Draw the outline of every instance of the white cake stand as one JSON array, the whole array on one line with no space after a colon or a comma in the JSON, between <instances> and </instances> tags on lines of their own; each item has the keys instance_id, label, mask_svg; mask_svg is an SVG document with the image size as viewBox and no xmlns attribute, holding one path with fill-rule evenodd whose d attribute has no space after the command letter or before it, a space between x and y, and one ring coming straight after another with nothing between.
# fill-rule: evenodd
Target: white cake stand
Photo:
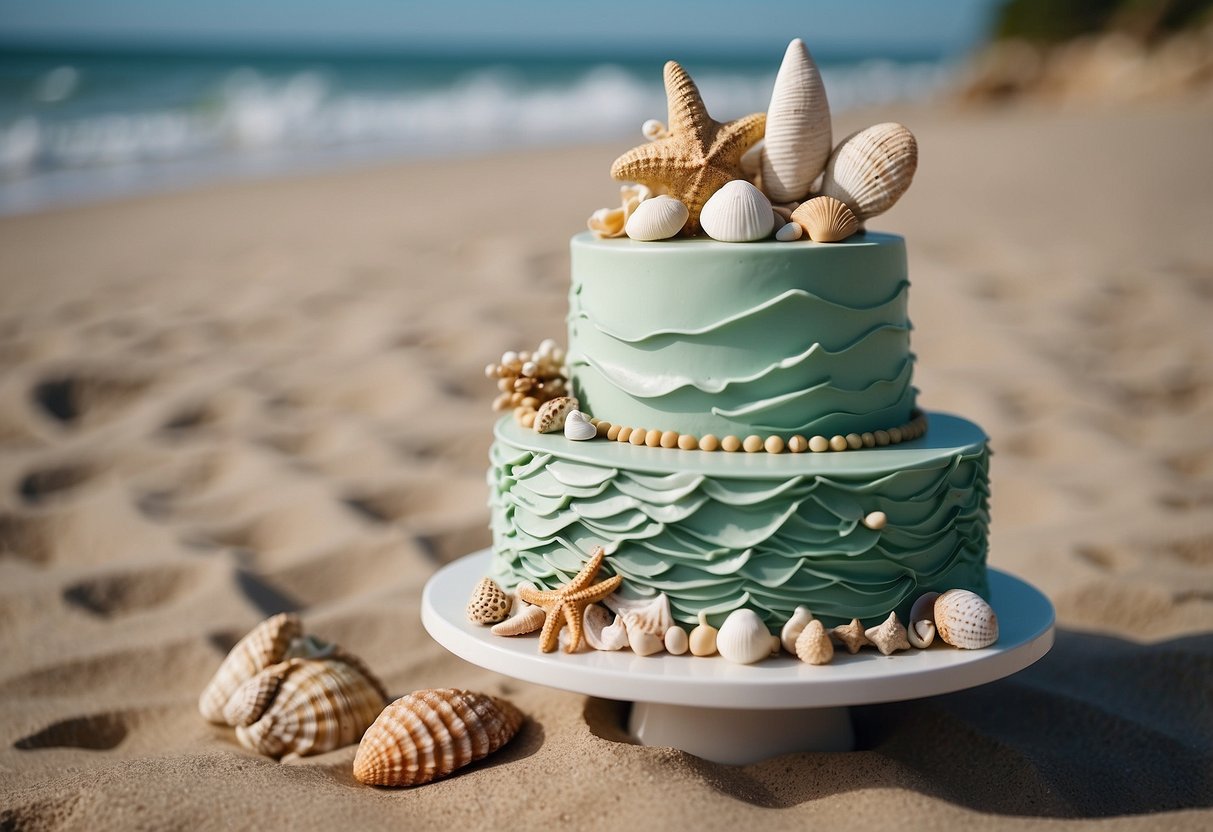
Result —
<instances>
[{"instance_id":1,"label":"white cake stand","mask_svg":"<svg viewBox=\"0 0 1213 832\"><path fill-rule=\"evenodd\" d=\"M1032 586L1006 573L990 570L990 601L1000 621L1000 638L996 645L980 650L961 650L938 643L929 649L902 652L886 657L868 648L853 656L840 649L829 666L809 666L786 654L747 666L733 664L716 655L708 658L664 654L642 657L629 652L539 653L536 635L503 638L465 619L465 606L476 583L489 572L491 552L483 549L446 566L429 579L422 597L422 622L432 637L449 651L478 666L529 682L600 697L633 702L628 730L643 744L675 747L716 762L744 764L795 751L846 751L854 746L848 706L911 699L953 692L1004 678L1034 663L1048 652L1054 641L1054 609L1046 597Z\"/></svg>"}]
</instances>

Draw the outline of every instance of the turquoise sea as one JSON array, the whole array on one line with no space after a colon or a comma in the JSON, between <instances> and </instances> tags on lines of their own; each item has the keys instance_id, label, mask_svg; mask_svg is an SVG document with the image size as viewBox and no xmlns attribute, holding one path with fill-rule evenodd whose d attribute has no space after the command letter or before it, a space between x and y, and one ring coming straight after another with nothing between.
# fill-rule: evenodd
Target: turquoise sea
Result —
<instances>
[{"instance_id":1,"label":"turquoise sea","mask_svg":"<svg viewBox=\"0 0 1213 832\"><path fill-rule=\"evenodd\" d=\"M388 159L483 153L506 148L637 138L644 119L666 117L660 70L667 56L680 60L695 77L714 117L725 119L764 109L782 54L648 54L642 51L560 54L544 51L463 54L415 49L372 52L348 52L203 49L45 49L0 47L0 213L19 213L55 205L186 186L215 179L273 175ZM834 110L927 96L948 82L959 56L927 53L850 54L815 51Z\"/></svg>"}]
</instances>

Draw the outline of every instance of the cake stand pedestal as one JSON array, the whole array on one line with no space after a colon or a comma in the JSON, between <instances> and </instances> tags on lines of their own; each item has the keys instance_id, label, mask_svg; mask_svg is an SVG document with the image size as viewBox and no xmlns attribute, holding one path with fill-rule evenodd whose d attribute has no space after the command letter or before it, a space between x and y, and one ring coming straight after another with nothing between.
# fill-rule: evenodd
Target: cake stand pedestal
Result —
<instances>
[{"instance_id":1,"label":"cake stand pedestal","mask_svg":"<svg viewBox=\"0 0 1213 832\"><path fill-rule=\"evenodd\" d=\"M906 651L886 657L869 648L853 656L840 649L831 665L814 667L785 654L749 666L735 665L717 655L708 658L664 654L642 657L627 651L540 654L536 635L504 638L466 620L464 608L476 583L489 572L491 552L485 549L443 567L427 582L422 599L422 621L429 634L446 649L471 663L521 680L598 697L633 702L628 730L644 745L673 746L714 762L745 764L796 751L846 751L854 745L848 706L914 699L957 691L1004 678L1034 663L1051 649L1054 632L1054 610L1046 597L1028 583L1006 573L990 569L990 602L999 618L1000 638L994 646L979 650L960 650L937 642L930 649Z\"/></svg>"}]
</instances>

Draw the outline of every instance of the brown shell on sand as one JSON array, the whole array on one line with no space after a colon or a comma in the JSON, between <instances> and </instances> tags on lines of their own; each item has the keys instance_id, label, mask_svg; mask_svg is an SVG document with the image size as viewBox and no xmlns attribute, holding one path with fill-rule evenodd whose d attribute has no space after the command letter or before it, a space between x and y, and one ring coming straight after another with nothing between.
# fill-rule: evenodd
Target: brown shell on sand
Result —
<instances>
[{"instance_id":1,"label":"brown shell on sand","mask_svg":"<svg viewBox=\"0 0 1213 832\"><path fill-rule=\"evenodd\" d=\"M830 196L818 196L799 205L792 213L792 221L802 226L811 240L822 243L837 242L847 239L858 231L859 223L851 209L842 201Z\"/></svg>"},{"instance_id":2,"label":"brown shell on sand","mask_svg":"<svg viewBox=\"0 0 1213 832\"><path fill-rule=\"evenodd\" d=\"M581 406L575 397L563 396L544 402L539 409L533 424L534 431L538 433L547 433L559 431L563 429L567 415Z\"/></svg>"},{"instance_id":3,"label":"brown shell on sand","mask_svg":"<svg viewBox=\"0 0 1213 832\"><path fill-rule=\"evenodd\" d=\"M261 622L234 646L201 694L199 700L199 710L203 717L212 723L225 724L224 710L233 694L246 682L268 667L281 661L286 657L291 642L304 634L300 618L292 613L281 613Z\"/></svg>"},{"instance_id":4,"label":"brown shell on sand","mask_svg":"<svg viewBox=\"0 0 1213 832\"><path fill-rule=\"evenodd\" d=\"M512 703L484 694L457 689L418 690L397 700L386 707L363 736L353 763L354 778L365 784L383 786L409 786L420 785L445 776L470 763L483 758L502 747L516 734L524 719L522 714Z\"/></svg>"},{"instance_id":5,"label":"brown shell on sand","mask_svg":"<svg viewBox=\"0 0 1213 832\"><path fill-rule=\"evenodd\" d=\"M231 698L225 711L225 718L236 727L237 740L246 748L273 757L299 757L323 753L357 742L388 701L381 684L358 667L336 658L314 659L294 658L267 668L244 684Z\"/></svg>"}]
</instances>

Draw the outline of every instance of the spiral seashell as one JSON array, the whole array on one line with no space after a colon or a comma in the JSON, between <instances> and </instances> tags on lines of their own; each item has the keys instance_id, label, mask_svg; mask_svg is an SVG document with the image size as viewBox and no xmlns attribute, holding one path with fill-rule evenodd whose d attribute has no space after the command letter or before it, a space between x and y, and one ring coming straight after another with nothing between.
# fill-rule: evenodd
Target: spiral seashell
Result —
<instances>
[{"instance_id":1,"label":"spiral seashell","mask_svg":"<svg viewBox=\"0 0 1213 832\"><path fill-rule=\"evenodd\" d=\"M796 607L793 614L785 624L780 633L781 644L791 655L796 653L796 642L804 628L814 619L808 608L802 605Z\"/></svg>"},{"instance_id":2,"label":"spiral seashell","mask_svg":"<svg viewBox=\"0 0 1213 832\"><path fill-rule=\"evenodd\" d=\"M562 430L569 413L579 409L579 401L574 397L562 396L543 403L536 415L533 428L537 433L548 433Z\"/></svg>"},{"instance_id":3,"label":"spiral seashell","mask_svg":"<svg viewBox=\"0 0 1213 832\"><path fill-rule=\"evenodd\" d=\"M962 649L978 649L992 645L997 641L999 633L997 617L990 605L976 593L961 589L952 589L941 594L934 602L934 621L938 636L946 643Z\"/></svg>"},{"instance_id":4,"label":"spiral seashell","mask_svg":"<svg viewBox=\"0 0 1213 832\"><path fill-rule=\"evenodd\" d=\"M813 665L821 665L828 664L834 656L834 649L830 638L823 624L815 619L808 622L794 643L792 652L803 662Z\"/></svg>"},{"instance_id":5,"label":"spiral seashell","mask_svg":"<svg viewBox=\"0 0 1213 832\"><path fill-rule=\"evenodd\" d=\"M246 748L275 758L287 755L298 757L327 752L357 742L385 705L387 698L378 680L369 677L360 669L340 659L309 659L293 658L265 669L234 692L224 714L236 728L237 739Z\"/></svg>"},{"instance_id":6,"label":"spiral seashell","mask_svg":"<svg viewBox=\"0 0 1213 832\"><path fill-rule=\"evenodd\" d=\"M843 241L858 231L859 223L850 208L841 200L828 196L819 196L802 203L792 214L792 220L802 226L812 241L825 243Z\"/></svg>"},{"instance_id":7,"label":"spiral seashell","mask_svg":"<svg viewBox=\"0 0 1213 832\"><path fill-rule=\"evenodd\" d=\"M613 622L606 608L597 604L592 604L586 607L583 617L583 632L585 640L593 649L604 651L617 651L628 646L629 642L627 629L622 617L616 615Z\"/></svg>"},{"instance_id":8,"label":"spiral seashell","mask_svg":"<svg viewBox=\"0 0 1213 832\"><path fill-rule=\"evenodd\" d=\"M355 778L364 784L384 786L407 786L420 785L445 776L470 763L483 758L502 747L516 734L524 719L522 713L511 703L488 695L456 689L419 690L397 700L386 707L363 736L354 760L353 769Z\"/></svg>"},{"instance_id":9,"label":"spiral seashell","mask_svg":"<svg viewBox=\"0 0 1213 832\"><path fill-rule=\"evenodd\" d=\"M675 236L681 231L689 216L687 206L673 197L666 195L660 195L644 201L638 205L626 222L625 231L629 238L640 241L654 241L667 239Z\"/></svg>"},{"instance_id":10,"label":"spiral seashell","mask_svg":"<svg viewBox=\"0 0 1213 832\"><path fill-rule=\"evenodd\" d=\"M564 434L566 438L576 441L584 441L595 438L597 434L597 429L585 416L580 410L573 410L566 416L564 424Z\"/></svg>"},{"instance_id":11,"label":"spiral seashell","mask_svg":"<svg viewBox=\"0 0 1213 832\"><path fill-rule=\"evenodd\" d=\"M718 630L708 623L706 613L700 612L698 616L698 625L689 634L689 649L692 654L699 657L710 656L717 652L717 642Z\"/></svg>"},{"instance_id":12,"label":"spiral seashell","mask_svg":"<svg viewBox=\"0 0 1213 832\"><path fill-rule=\"evenodd\" d=\"M483 625L491 625L505 620L509 614L512 604L512 599L492 580L486 577L479 582L473 592L466 609L466 614L469 621Z\"/></svg>"},{"instance_id":13,"label":"spiral seashell","mask_svg":"<svg viewBox=\"0 0 1213 832\"><path fill-rule=\"evenodd\" d=\"M860 222L883 213L893 206L909 187L917 166L917 145L914 135L904 126L894 123L881 123L854 133L840 142L827 163L820 193L844 201Z\"/></svg>"},{"instance_id":14,"label":"spiral seashell","mask_svg":"<svg viewBox=\"0 0 1213 832\"><path fill-rule=\"evenodd\" d=\"M292 641L303 635L301 619L293 613L282 613L271 617L260 623L234 646L201 694L199 700L199 710L203 717L212 723L225 724L224 710L235 691L264 669L281 661L286 655Z\"/></svg>"},{"instance_id":15,"label":"spiral seashell","mask_svg":"<svg viewBox=\"0 0 1213 832\"><path fill-rule=\"evenodd\" d=\"M732 180L724 185L706 201L700 214L699 222L703 232L713 239L725 242L747 242L763 239L771 233L774 225L774 213L769 199L752 184L744 180Z\"/></svg>"},{"instance_id":16,"label":"spiral seashell","mask_svg":"<svg viewBox=\"0 0 1213 832\"><path fill-rule=\"evenodd\" d=\"M662 592L649 599L628 599L615 594L606 598L604 602L607 607L622 617L629 633L636 632L647 633L661 638L674 623L670 610L668 597Z\"/></svg>"},{"instance_id":17,"label":"spiral seashell","mask_svg":"<svg viewBox=\"0 0 1213 832\"><path fill-rule=\"evenodd\" d=\"M682 655L689 651L689 640L687 632L681 626L675 625L667 630L663 638L665 650L672 655Z\"/></svg>"},{"instance_id":18,"label":"spiral seashell","mask_svg":"<svg viewBox=\"0 0 1213 832\"><path fill-rule=\"evenodd\" d=\"M767 114L762 169L763 190L772 201L781 202L801 199L808 193L812 184L825 168L832 146L831 120L825 88L819 71L803 42L798 37L789 44L776 78Z\"/></svg>"},{"instance_id":19,"label":"spiral seashell","mask_svg":"<svg viewBox=\"0 0 1213 832\"><path fill-rule=\"evenodd\" d=\"M722 657L729 661L740 664L752 664L771 654L771 634L762 620L753 610L742 608L734 611L728 616L717 634L716 647Z\"/></svg>"}]
</instances>

